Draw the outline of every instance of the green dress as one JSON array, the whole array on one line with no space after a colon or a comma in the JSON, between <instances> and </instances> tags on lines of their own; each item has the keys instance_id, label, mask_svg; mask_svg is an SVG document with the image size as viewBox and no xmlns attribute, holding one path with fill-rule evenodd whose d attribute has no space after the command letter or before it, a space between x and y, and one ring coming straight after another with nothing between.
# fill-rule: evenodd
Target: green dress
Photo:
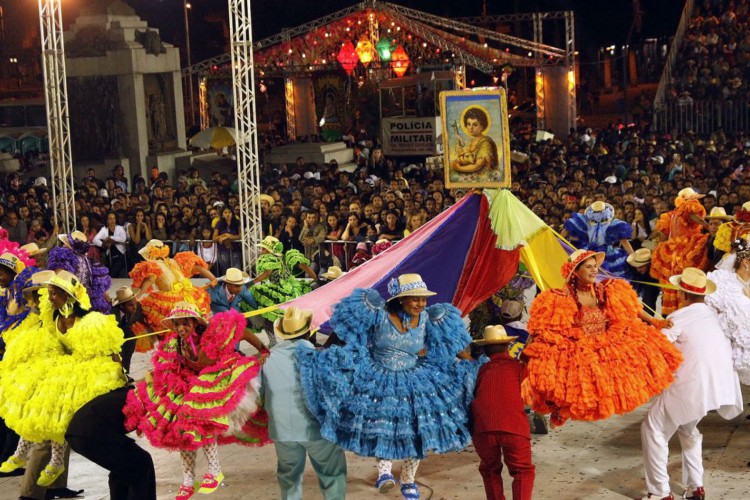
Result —
<instances>
[{"instance_id":1,"label":"green dress","mask_svg":"<svg viewBox=\"0 0 750 500\"><path fill-rule=\"evenodd\" d=\"M256 269L259 275L267 271L271 271L270 277L252 286L251 291L260 308L268 307L286 302L306 293L311 290L310 284L304 280L297 279L294 274L295 269L299 264L309 265L310 261L298 250L289 250L282 256L269 253L261 255L257 260ZM284 313L278 309L261 315L272 322Z\"/></svg>"}]
</instances>

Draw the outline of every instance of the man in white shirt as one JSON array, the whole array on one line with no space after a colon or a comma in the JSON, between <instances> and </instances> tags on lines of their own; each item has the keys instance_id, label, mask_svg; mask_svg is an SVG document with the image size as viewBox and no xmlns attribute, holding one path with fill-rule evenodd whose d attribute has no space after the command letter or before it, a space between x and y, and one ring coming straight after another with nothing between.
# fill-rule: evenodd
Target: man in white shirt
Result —
<instances>
[{"instance_id":1,"label":"man in white shirt","mask_svg":"<svg viewBox=\"0 0 750 500\"><path fill-rule=\"evenodd\" d=\"M124 227L117 224L116 215L113 211L107 214L107 223L101 229L94 238L92 242L95 246L102 248L102 263L109 269L111 278L125 278L127 273L126 250L125 244L128 237Z\"/></svg>"},{"instance_id":2,"label":"man in white shirt","mask_svg":"<svg viewBox=\"0 0 750 500\"><path fill-rule=\"evenodd\" d=\"M725 419L731 419L743 413L743 404L738 375L734 372L730 340L724 335L715 312L704 303L704 297L714 292L717 285L708 279L702 270L687 267L682 274L670 278L671 284L677 287L680 308L667 317L673 326L663 331L681 352L684 360L674 375L674 382L661 394L655 398L641 426L642 449L648 495L644 498L654 500L670 500L674 498L670 490L667 467L669 455L668 441L676 433L679 437L682 453L682 482L686 488L683 499L705 500L702 457L702 436L696 426L708 412L714 410Z\"/></svg>"}]
</instances>

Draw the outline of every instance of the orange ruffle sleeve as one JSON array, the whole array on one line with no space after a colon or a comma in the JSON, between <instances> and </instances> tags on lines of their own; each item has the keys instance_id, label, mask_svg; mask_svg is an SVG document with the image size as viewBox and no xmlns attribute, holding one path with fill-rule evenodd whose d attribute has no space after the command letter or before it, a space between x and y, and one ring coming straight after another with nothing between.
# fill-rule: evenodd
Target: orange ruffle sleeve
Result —
<instances>
[{"instance_id":1,"label":"orange ruffle sleeve","mask_svg":"<svg viewBox=\"0 0 750 500\"><path fill-rule=\"evenodd\" d=\"M698 215L700 217L706 217L706 212L705 207L697 200L691 200L684 203L680 206L678 210L684 213L686 216L692 214Z\"/></svg>"},{"instance_id":2,"label":"orange ruffle sleeve","mask_svg":"<svg viewBox=\"0 0 750 500\"><path fill-rule=\"evenodd\" d=\"M129 274L129 275L133 281L133 287L140 288L143 282L150 277L157 277L161 276L162 271L157 263L150 261L143 261L136 264Z\"/></svg>"},{"instance_id":3,"label":"orange ruffle sleeve","mask_svg":"<svg viewBox=\"0 0 750 500\"><path fill-rule=\"evenodd\" d=\"M656 230L668 236L670 235L671 218L674 213L670 211L662 214L659 217L656 224Z\"/></svg>"},{"instance_id":4,"label":"orange ruffle sleeve","mask_svg":"<svg viewBox=\"0 0 750 500\"><path fill-rule=\"evenodd\" d=\"M209 265L201 258L192 252L180 252L175 255L174 259L180 267L185 277L191 277L196 274L192 271L195 265L208 269Z\"/></svg>"}]
</instances>

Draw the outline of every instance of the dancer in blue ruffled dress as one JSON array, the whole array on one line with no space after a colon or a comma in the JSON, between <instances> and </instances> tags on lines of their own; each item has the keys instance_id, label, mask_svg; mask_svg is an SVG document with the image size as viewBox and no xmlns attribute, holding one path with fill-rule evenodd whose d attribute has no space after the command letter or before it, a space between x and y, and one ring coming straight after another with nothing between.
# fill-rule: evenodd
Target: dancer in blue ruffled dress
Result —
<instances>
[{"instance_id":1,"label":"dancer in blue ruffled dress","mask_svg":"<svg viewBox=\"0 0 750 500\"><path fill-rule=\"evenodd\" d=\"M596 252L605 252L606 255L602 265L603 270L616 277L628 278L632 270L626 261L628 256L633 253L633 249L629 241L633 234L632 226L624 221L614 218L614 208L610 204L600 201L596 201L589 206L583 214L574 212L564 225L563 236L569 235L578 248Z\"/></svg>"},{"instance_id":2,"label":"dancer in blue ruffled dress","mask_svg":"<svg viewBox=\"0 0 750 500\"><path fill-rule=\"evenodd\" d=\"M358 289L335 306L330 323L339 339L346 343L344 347L335 346L323 351L302 347L297 351L301 382L308 407L320 422L324 438L360 455L378 458L379 477L375 485L382 493L396 485L391 471L393 459L404 459L401 475L401 491L405 499L419 499L419 491L414 479L418 464L429 452L442 453L461 450L470 443L467 417L478 364L456 358L471 342L458 309L449 304L426 305L427 297L434 295L418 274L404 274L387 286L390 296L387 303L374 289Z\"/></svg>"}]
</instances>

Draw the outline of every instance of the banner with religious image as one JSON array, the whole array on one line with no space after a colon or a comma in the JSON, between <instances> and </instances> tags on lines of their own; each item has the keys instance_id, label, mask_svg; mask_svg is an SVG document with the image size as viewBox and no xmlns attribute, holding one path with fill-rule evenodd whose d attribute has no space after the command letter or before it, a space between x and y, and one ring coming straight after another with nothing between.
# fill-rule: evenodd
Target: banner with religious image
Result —
<instances>
[{"instance_id":1,"label":"banner with religious image","mask_svg":"<svg viewBox=\"0 0 750 500\"><path fill-rule=\"evenodd\" d=\"M511 186L511 166L507 103L504 89L486 90L445 91L440 93L440 103L443 135L445 184L447 188L502 188Z\"/></svg>"}]
</instances>

